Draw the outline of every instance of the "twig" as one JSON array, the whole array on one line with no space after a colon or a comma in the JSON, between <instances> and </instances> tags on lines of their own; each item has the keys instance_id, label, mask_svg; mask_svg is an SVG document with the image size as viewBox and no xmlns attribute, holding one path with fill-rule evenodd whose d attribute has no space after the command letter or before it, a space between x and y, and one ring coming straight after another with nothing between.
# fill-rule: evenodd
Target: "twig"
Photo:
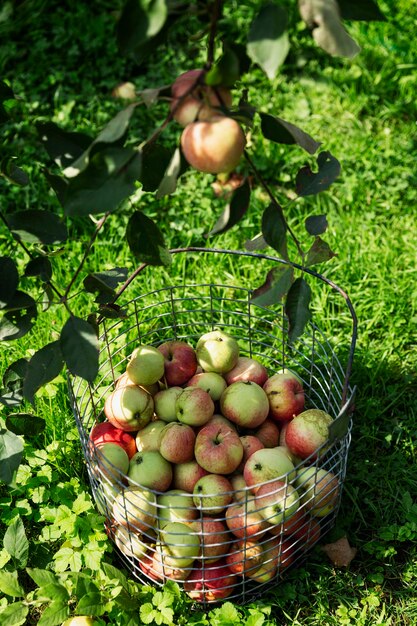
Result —
<instances>
[{"instance_id":1,"label":"twig","mask_svg":"<svg viewBox=\"0 0 417 626\"><path fill-rule=\"evenodd\" d=\"M222 0L215 0L214 4L212 17L211 20L209 36L207 48L207 60L205 65L205 69L209 70L213 63L214 59L215 49L215 45L217 30L218 23L221 16L222 10Z\"/></svg>"}]
</instances>

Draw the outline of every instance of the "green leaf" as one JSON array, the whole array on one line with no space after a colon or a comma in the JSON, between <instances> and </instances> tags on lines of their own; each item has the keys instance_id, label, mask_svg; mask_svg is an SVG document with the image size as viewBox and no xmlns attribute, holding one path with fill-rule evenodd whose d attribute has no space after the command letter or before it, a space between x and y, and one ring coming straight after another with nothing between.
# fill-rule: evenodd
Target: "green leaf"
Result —
<instances>
[{"instance_id":1,"label":"green leaf","mask_svg":"<svg viewBox=\"0 0 417 626\"><path fill-rule=\"evenodd\" d=\"M25 603L21 602L15 602L6 606L0 613L0 624L3 626L21 626L27 623L26 619L29 612L29 607Z\"/></svg>"},{"instance_id":2,"label":"green leaf","mask_svg":"<svg viewBox=\"0 0 417 626\"><path fill-rule=\"evenodd\" d=\"M20 584L18 580L18 575L17 571L13 571L9 572L4 570L0 572L0 591L9 596L14 597L24 597L25 593L23 588Z\"/></svg>"},{"instance_id":3,"label":"green leaf","mask_svg":"<svg viewBox=\"0 0 417 626\"><path fill-rule=\"evenodd\" d=\"M59 584L58 579L54 573L49 570L42 569L38 568L27 568L26 570L28 574L36 584L38 587L42 587L46 586L50 584Z\"/></svg>"},{"instance_id":4,"label":"green leaf","mask_svg":"<svg viewBox=\"0 0 417 626\"><path fill-rule=\"evenodd\" d=\"M0 481L1 481L7 484L12 484L17 468L19 467L23 454L23 444L21 438L6 429L0 429Z\"/></svg>"},{"instance_id":5,"label":"green leaf","mask_svg":"<svg viewBox=\"0 0 417 626\"><path fill-rule=\"evenodd\" d=\"M106 575L110 580L115 580L122 585L123 588L127 590L129 589L128 580L124 573L119 569L112 565L105 562L102 564L102 568Z\"/></svg>"},{"instance_id":6,"label":"green leaf","mask_svg":"<svg viewBox=\"0 0 417 626\"><path fill-rule=\"evenodd\" d=\"M318 173L313 173L311 169L308 165L300 169L296 178L296 193L301 197L317 194L328 189L331 185L338 177L341 170L339 161L327 151L320 153L317 158L318 169Z\"/></svg>"},{"instance_id":7,"label":"green leaf","mask_svg":"<svg viewBox=\"0 0 417 626\"><path fill-rule=\"evenodd\" d=\"M207 85L214 86L219 86L232 87L239 78L240 70L239 63L239 59L236 53L231 48L226 47L222 55L210 69L205 76L205 81Z\"/></svg>"},{"instance_id":8,"label":"green leaf","mask_svg":"<svg viewBox=\"0 0 417 626\"><path fill-rule=\"evenodd\" d=\"M126 233L128 244L135 257L141 262L147 263L151 265L168 265L172 262L170 253L166 247L162 233L154 222L143 213L139 211L135 211L128 222Z\"/></svg>"},{"instance_id":9,"label":"green leaf","mask_svg":"<svg viewBox=\"0 0 417 626\"><path fill-rule=\"evenodd\" d=\"M87 275L83 282L84 287L89 293L102 292L109 294L114 294L114 291L118 284L125 281L127 277L127 268L116 267L115 268L101 272Z\"/></svg>"},{"instance_id":10,"label":"green leaf","mask_svg":"<svg viewBox=\"0 0 417 626\"><path fill-rule=\"evenodd\" d=\"M105 596L100 593L95 592L91 592L81 597L76 608L76 613L83 615L94 615L98 616L103 615L106 611L106 600Z\"/></svg>"},{"instance_id":11,"label":"green leaf","mask_svg":"<svg viewBox=\"0 0 417 626\"><path fill-rule=\"evenodd\" d=\"M166 0L128 0L125 4L117 26L117 39L120 51L124 54L128 54L134 51L157 35L164 25L168 15Z\"/></svg>"},{"instance_id":12,"label":"green leaf","mask_svg":"<svg viewBox=\"0 0 417 626\"><path fill-rule=\"evenodd\" d=\"M18 271L15 263L9 256L2 256L0 259L0 274L1 278L0 283L0 308L4 307L11 301L17 290L19 281Z\"/></svg>"},{"instance_id":13,"label":"green leaf","mask_svg":"<svg viewBox=\"0 0 417 626\"><path fill-rule=\"evenodd\" d=\"M15 99L14 94L11 88L4 82L0 80L0 123L3 123L9 119L8 107L4 105L9 101Z\"/></svg>"},{"instance_id":14,"label":"green leaf","mask_svg":"<svg viewBox=\"0 0 417 626\"><path fill-rule=\"evenodd\" d=\"M29 402L33 403L35 395L38 389L58 376L62 369L64 364L64 359L61 350L61 346L59 341L54 341L44 346L33 355L29 361L23 387L23 395Z\"/></svg>"},{"instance_id":15,"label":"green leaf","mask_svg":"<svg viewBox=\"0 0 417 626\"><path fill-rule=\"evenodd\" d=\"M348 20L373 21L386 21L386 18L374 0L338 0L338 3L342 18Z\"/></svg>"},{"instance_id":16,"label":"green leaf","mask_svg":"<svg viewBox=\"0 0 417 626\"><path fill-rule=\"evenodd\" d=\"M309 306L311 299L311 290L308 284L304 278L297 278L292 285L287 295L285 306L285 312L288 318L289 324L288 336L290 343L294 343L303 333L306 325L311 318L311 313Z\"/></svg>"},{"instance_id":17,"label":"green leaf","mask_svg":"<svg viewBox=\"0 0 417 626\"><path fill-rule=\"evenodd\" d=\"M28 360L22 358L9 365L3 376L3 381L4 389L1 390L0 402L6 406L15 406L21 404L23 400L23 381L26 374Z\"/></svg>"},{"instance_id":18,"label":"green leaf","mask_svg":"<svg viewBox=\"0 0 417 626\"><path fill-rule=\"evenodd\" d=\"M261 286L254 290L251 299L251 303L260 306L267 306L279 303L290 288L293 280L293 269L291 266L279 265L273 268L268 273L265 282Z\"/></svg>"},{"instance_id":19,"label":"green leaf","mask_svg":"<svg viewBox=\"0 0 417 626\"><path fill-rule=\"evenodd\" d=\"M15 297L10 304L11 310L4 315L0 322L0 340L3 341L16 340L23 336L30 331L37 315L37 311L35 306L29 306L28 308L20 307L16 309L12 306L15 300ZM20 294L18 300L21 304L22 300L20 296L22 292L18 292L14 295ZM27 298L33 301L28 295Z\"/></svg>"},{"instance_id":20,"label":"green leaf","mask_svg":"<svg viewBox=\"0 0 417 626\"><path fill-rule=\"evenodd\" d=\"M48 211L42 210L30 209L7 215L7 222L9 227L16 239L30 243L35 243L47 245L54 245L66 241L68 237L68 232L66 226L58 216Z\"/></svg>"},{"instance_id":21,"label":"green leaf","mask_svg":"<svg viewBox=\"0 0 417 626\"><path fill-rule=\"evenodd\" d=\"M286 241L287 225L281 209L276 203L271 202L264 212L262 218L262 234L265 242L280 254L285 259L287 255L286 246Z\"/></svg>"},{"instance_id":22,"label":"green leaf","mask_svg":"<svg viewBox=\"0 0 417 626\"><path fill-rule=\"evenodd\" d=\"M12 156L13 157L7 157L2 160L0 164L0 173L10 182L17 185L21 186L25 186L29 184L30 180L26 172L16 165L16 157Z\"/></svg>"},{"instance_id":23,"label":"green leaf","mask_svg":"<svg viewBox=\"0 0 417 626\"><path fill-rule=\"evenodd\" d=\"M63 169L83 154L92 143L93 139L89 136L83 133L77 132L69 132L62 129L52 122L41 122L36 125L38 133L42 142L50 157Z\"/></svg>"},{"instance_id":24,"label":"green leaf","mask_svg":"<svg viewBox=\"0 0 417 626\"><path fill-rule=\"evenodd\" d=\"M314 154L321 144L315 141L312 137L296 126L277 117L264 113L260 113L261 121L261 128L263 136L267 139L277 143L288 144L297 144L310 154Z\"/></svg>"},{"instance_id":25,"label":"green leaf","mask_svg":"<svg viewBox=\"0 0 417 626\"><path fill-rule=\"evenodd\" d=\"M4 547L13 559L16 568L24 568L27 563L29 551L29 544L23 523L20 517L16 517L9 527L7 529L3 539L3 543Z\"/></svg>"},{"instance_id":26,"label":"green leaf","mask_svg":"<svg viewBox=\"0 0 417 626\"><path fill-rule=\"evenodd\" d=\"M178 179L187 168L188 165L182 155L181 149L177 148L174 153L165 171L162 179L159 184L158 188L155 195L157 199L159 199L166 195L172 194L176 189Z\"/></svg>"},{"instance_id":27,"label":"green leaf","mask_svg":"<svg viewBox=\"0 0 417 626\"><path fill-rule=\"evenodd\" d=\"M44 610L36 626L58 626L64 622L68 617L70 613L68 603L59 601L54 601Z\"/></svg>"},{"instance_id":28,"label":"green leaf","mask_svg":"<svg viewBox=\"0 0 417 626\"><path fill-rule=\"evenodd\" d=\"M303 0L299 3L300 13L302 18L309 27L313 29L313 37L318 45L330 55L352 58L361 50L358 44L349 36L342 23L338 4L336 0Z\"/></svg>"},{"instance_id":29,"label":"green leaf","mask_svg":"<svg viewBox=\"0 0 417 626\"><path fill-rule=\"evenodd\" d=\"M305 226L307 231L310 235L317 236L324 233L327 229L328 225L327 219L325 215L321 214L322 215L311 216L307 217L305 221Z\"/></svg>"},{"instance_id":30,"label":"green leaf","mask_svg":"<svg viewBox=\"0 0 417 626\"><path fill-rule=\"evenodd\" d=\"M217 221L213 228L208 234L208 236L225 232L238 223L246 213L249 207L251 191L250 185L248 179L245 180L233 193L231 200Z\"/></svg>"},{"instance_id":31,"label":"green leaf","mask_svg":"<svg viewBox=\"0 0 417 626\"><path fill-rule=\"evenodd\" d=\"M252 240L247 240L244 245L245 249L249 251L261 250L266 248L268 245L265 240L262 234L258 234L258 235L251 239Z\"/></svg>"},{"instance_id":32,"label":"green leaf","mask_svg":"<svg viewBox=\"0 0 417 626\"><path fill-rule=\"evenodd\" d=\"M141 153L142 157L142 165L139 179L142 184L143 190L149 192L153 192L157 190L163 182L166 170L170 166L173 156L172 151L165 147L157 144L151 144L150 146L146 146Z\"/></svg>"},{"instance_id":33,"label":"green leaf","mask_svg":"<svg viewBox=\"0 0 417 626\"><path fill-rule=\"evenodd\" d=\"M65 324L61 332L60 343L62 354L70 372L75 376L79 376L88 381L92 382L97 375L98 371L99 346L97 336L92 326L86 321L72 315Z\"/></svg>"},{"instance_id":34,"label":"green leaf","mask_svg":"<svg viewBox=\"0 0 417 626\"><path fill-rule=\"evenodd\" d=\"M120 203L132 194L135 189L135 181L139 179L141 170L141 155L134 149L109 146L104 148L92 156L86 169L70 180L63 198L63 205L67 215L80 216L114 211L119 207Z\"/></svg>"},{"instance_id":35,"label":"green leaf","mask_svg":"<svg viewBox=\"0 0 417 626\"><path fill-rule=\"evenodd\" d=\"M288 35L286 31L288 18L285 9L272 2L264 5L251 24L248 37L247 50L248 56L261 67L271 81L277 74L278 68L282 65L289 51L289 42Z\"/></svg>"},{"instance_id":36,"label":"green leaf","mask_svg":"<svg viewBox=\"0 0 417 626\"><path fill-rule=\"evenodd\" d=\"M307 253L305 265L309 267L309 266L327 261L336 256L336 255L331 249L327 242L323 241L318 235Z\"/></svg>"},{"instance_id":37,"label":"green leaf","mask_svg":"<svg viewBox=\"0 0 417 626\"><path fill-rule=\"evenodd\" d=\"M57 582L53 582L47 584L43 586L38 589L36 594L37 600L48 601L53 601L62 603L68 602L69 598L69 594L65 586Z\"/></svg>"},{"instance_id":38,"label":"green leaf","mask_svg":"<svg viewBox=\"0 0 417 626\"><path fill-rule=\"evenodd\" d=\"M35 257L28 262L25 269L25 276L39 276L43 282L47 282L51 279L52 275L52 268L51 261L46 257Z\"/></svg>"},{"instance_id":39,"label":"green leaf","mask_svg":"<svg viewBox=\"0 0 417 626\"><path fill-rule=\"evenodd\" d=\"M36 415L25 413L12 413L7 415L5 422L7 429L14 433L14 434L24 436L28 438L35 437L45 430L45 421L43 418Z\"/></svg>"}]
</instances>

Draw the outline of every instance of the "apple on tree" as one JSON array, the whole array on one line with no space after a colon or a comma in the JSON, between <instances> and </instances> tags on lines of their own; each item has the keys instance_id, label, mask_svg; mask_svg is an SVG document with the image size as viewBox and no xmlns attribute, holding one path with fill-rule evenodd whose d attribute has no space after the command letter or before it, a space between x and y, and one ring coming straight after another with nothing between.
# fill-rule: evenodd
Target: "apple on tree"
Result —
<instances>
[{"instance_id":1,"label":"apple on tree","mask_svg":"<svg viewBox=\"0 0 417 626\"><path fill-rule=\"evenodd\" d=\"M235 338L220 330L215 330L204 334L199 339L196 346L196 351L197 359L199 364L205 372L215 372L221 374L228 372L235 366L239 355L239 346Z\"/></svg>"},{"instance_id":2,"label":"apple on tree","mask_svg":"<svg viewBox=\"0 0 417 626\"><path fill-rule=\"evenodd\" d=\"M195 374L197 367L197 361L195 351L186 341L172 340L164 343L158 346L158 350L164 355L164 373L166 384L170 387L183 385Z\"/></svg>"},{"instance_id":3,"label":"apple on tree","mask_svg":"<svg viewBox=\"0 0 417 626\"><path fill-rule=\"evenodd\" d=\"M302 381L294 372L288 369L283 369L267 379L263 386L264 391L268 397L270 408L270 416L279 422L289 420L299 413L304 410L305 396Z\"/></svg>"}]
</instances>

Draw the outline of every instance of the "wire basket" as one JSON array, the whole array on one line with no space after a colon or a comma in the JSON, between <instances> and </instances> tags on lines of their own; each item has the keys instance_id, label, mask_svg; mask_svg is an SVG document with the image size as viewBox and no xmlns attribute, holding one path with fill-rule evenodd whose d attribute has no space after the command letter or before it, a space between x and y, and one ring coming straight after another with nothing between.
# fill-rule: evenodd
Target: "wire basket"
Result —
<instances>
[{"instance_id":1,"label":"wire basket","mask_svg":"<svg viewBox=\"0 0 417 626\"><path fill-rule=\"evenodd\" d=\"M241 285L208 282L196 284L187 279L148 293L142 293L123 306L127 313L123 319L102 321L99 375L93 384L69 375L69 391L93 494L99 511L104 515L106 528L123 563L135 578L145 584L162 584L170 579L178 581L195 601L203 606L227 598L241 604L260 596L279 581L288 569L301 563L315 544L333 527L340 506L351 436L354 391L349 383L356 338L356 316L349 298L337 285L313 271L291 264L321 283L328 292L342 297L352 325L343 331L337 348L345 354L343 365L331 341L312 319L297 343L291 344L288 339L288 321L282 305L264 307L252 303L252 289ZM256 359L267 368L269 376L285 367L297 373L304 387L306 408L323 410L332 417L328 440L305 461L294 459L282 480L271 479L248 487L237 473L225 476L223 492L217 485L197 494L185 486L186 478L179 479L176 466L172 464L171 480L161 488L144 487L120 472L117 463L103 459L99 447L89 439L92 428L104 420L103 405L125 368L133 350L140 344L156 346L171 340L180 340L194 346L201 335L217 328L238 340L240 355ZM272 256L246 252L200 248L171 250L174 255L207 254L227 255L233 262L244 257L252 262L289 263ZM239 429L240 437L249 432Z\"/></svg>"}]
</instances>

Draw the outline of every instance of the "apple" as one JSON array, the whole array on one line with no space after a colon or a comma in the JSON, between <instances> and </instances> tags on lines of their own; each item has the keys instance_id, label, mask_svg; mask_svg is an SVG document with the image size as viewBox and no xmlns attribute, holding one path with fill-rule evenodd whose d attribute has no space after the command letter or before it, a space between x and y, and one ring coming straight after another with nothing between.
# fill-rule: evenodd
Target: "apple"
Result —
<instances>
[{"instance_id":1,"label":"apple","mask_svg":"<svg viewBox=\"0 0 417 626\"><path fill-rule=\"evenodd\" d=\"M237 426L221 414L214 414L205 425L202 426L203 429L206 426L214 424L221 425L224 427L237 433Z\"/></svg>"},{"instance_id":2,"label":"apple","mask_svg":"<svg viewBox=\"0 0 417 626\"><path fill-rule=\"evenodd\" d=\"M116 524L122 525L135 532L144 533L148 534L156 527L157 519L156 496L149 490L130 487L123 490L115 497L113 504L112 515Z\"/></svg>"},{"instance_id":3,"label":"apple","mask_svg":"<svg viewBox=\"0 0 417 626\"><path fill-rule=\"evenodd\" d=\"M140 452L151 451L159 451L159 446L160 434L167 424L165 421L158 419L150 422L136 434L136 451Z\"/></svg>"},{"instance_id":4,"label":"apple","mask_svg":"<svg viewBox=\"0 0 417 626\"><path fill-rule=\"evenodd\" d=\"M134 385L135 383L131 380L125 371L116 381L115 385L115 389L129 385ZM151 395L153 396L159 391L159 387L158 382L150 385L138 385L141 387Z\"/></svg>"},{"instance_id":5,"label":"apple","mask_svg":"<svg viewBox=\"0 0 417 626\"><path fill-rule=\"evenodd\" d=\"M202 172L215 174L231 172L237 166L244 151L246 143L245 135L239 123L232 118L220 115L216 115L207 120L192 122L185 127L181 135L181 146L184 157L193 168Z\"/></svg>"},{"instance_id":6,"label":"apple","mask_svg":"<svg viewBox=\"0 0 417 626\"><path fill-rule=\"evenodd\" d=\"M172 422L177 421L176 410L176 400L183 391L183 388L179 386L173 386L157 392L154 397L154 406L155 412L158 418L166 422Z\"/></svg>"},{"instance_id":7,"label":"apple","mask_svg":"<svg viewBox=\"0 0 417 626\"><path fill-rule=\"evenodd\" d=\"M87 616L75 616L67 619L63 622L61 626L93 626L97 623L95 619L91 617Z\"/></svg>"},{"instance_id":8,"label":"apple","mask_svg":"<svg viewBox=\"0 0 417 626\"><path fill-rule=\"evenodd\" d=\"M209 419L214 415L214 404L208 392L198 387L191 386L184 389L178 396L175 405L176 414L178 421L191 426L200 426L206 424Z\"/></svg>"},{"instance_id":9,"label":"apple","mask_svg":"<svg viewBox=\"0 0 417 626\"><path fill-rule=\"evenodd\" d=\"M281 423L281 428L279 436L279 446L285 448L287 451L288 455L292 461L295 466L297 466L302 463L302 459L296 455L292 453L288 446L286 442L286 435L288 427L292 420Z\"/></svg>"},{"instance_id":10,"label":"apple","mask_svg":"<svg viewBox=\"0 0 417 626\"><path fill-rule=\"evenodd\" d=\"M189 526L181 522L173 522L167 522L160 531L160 536L163 549L163 553L165 557L164 561L170 567L178 568L190 566L200 553L200 540L197 534L193 532Z\"/></svg>"},{"instance_id":11,"label":"apple","mask_svg":"<svg viewBox=\"0 0 417 626\"><path fill-rule=\"evenodd\" d=\"M126 372L130 379L137 385L151 385L159 381L164 376L164 356L158 349L152 346L141 345L132 352L126 367Z\"/></svg>"},{"instance_id":12,"label":"apple","mask_svg":"<svg viewBox=\"0 0 417 626\"><path fill-rule=\"evenodd\" d=\"M267 417L269 412L269 403L268 398L264 390L260 386L253 382L242 382L238 381L228 386L223 393L220 399L220 403L221 413L231 421L239 426L246 428L255 428L261 425Z\"/></svg>"},{"instance_id":13,"label":"apple","mask_svg":"<svg viewBox=\"0 0 417 626\"><path fill-rule=\"evenodd\" d=\"M184 583L184 591L194 600L200 602L216 602L224 599L230 596L236 588L239 578L233 574L223 559L215 563L206 565L205 563L200 567L192 571L190 575Z\"/></svg>"},{"instance_id":14,"label":"apple","mask_svg":"<svg viewBox=\"0 0 417 626\"><path fill-rule=\"evenodd\" d=\"M302 527L298 528L293 534L295 538L296 538L304 545L306 550L312 548L320 540L321 534L321 527L319 519L309 516L305 516L305 522Z\"/></svg>"},{"instance_id":15,"label":"apple","mask_svg":"<svg viewBox=\"0 0 417 626\"><path fill-rule=\"evenodd\" d=\"M223 519L218 519L211 517L204 517L204 516L189 523L192 530L197 533L200 539L200 552L198 558L206 564L216 562L228 553L230 546L230 533Z\"/></svg>"},{"instance_id":16,"label":"apple","mask_svg":"<svg viewBox=\"0 0 417 626\"><path fill-rule=\"evenodd\" d=\"M178 489L171 489L162 494L159 495L157 499L159 523L159 527L162 528L169 522L175 521L185 523L195 520L198 516L198 512L194 507L193 499L191 494L186 494Z\"/></svg>"},{"instance_id":17,"label":"apple","mask_svg":"<svg viewBox=\"0 0 417 626\"><path fill-rule=\"evenodd\" d=\"M243 457L243 447L238 434L230 429L226 426L214 423L206 426L199 431L197 435L194 450L195 458L199 465L212 474L229 474L236 470L240 463Z\"/></svg>"},{"instance_id":18,"label":"apple","mask_svg":"<svg viewBox=\"0 0 417 626\"><path fill-rule=\"evenodd\" d=\"M196 436L192 427L186 424L178 422L172 422L167 424L160 434L159 447L160 454L168 461L174 463L183 463L193 460L194 456L194 447Z\"/></svg>"},{"instance_id":19,"label":"apple","mask_svg":"<svg viewBox=\"0 0 417 626\"><path fill-rule=\"evenodd\" d=\"M189 576L191 569L186 567L169 567L164 553L160 545L157 545L156 549L151 549L139 560L139 567L147 577L154 581L160 582L164 582L168 579L179 581L184 581Z\"/></svg>"},{"instance_id":20,"label":"apple","mask_svg":"<svg viewBox=\"0 0 417 626\"><path fill-rule=\"evenodd\" d=\"M113 482L107 478L100 477L100 480L94 493L94 495L97 507L100 513L106 517L111 518L114 500L119 493L124 489L124 485L120 482Z\"/></svg>"},{"instance_id":21,"label":"apple","mask_svg":"<svg viewBox=\"0 0 417 626\"><path fill-rule=\"evenodd\" d=\"M129 482L134 483L142 487L162 492L166 491L169 487L172 481L172 468L170 462L165 459L158 451L146 451L144 452L137 452L130 461L127 474Z\"/></svg>"},{"instance_id":22,"label":"apple","mask_svg":"<svg viewBox=\"0 0 417 626\"><path fill-rule=\"evenodd\" d=\"M233 473L229 478L233 488L233 500L237 502L241 502L245 500L248 496L249 491L243 476L243 474L239 473Z\"/></svg>"},{"instance_id":23,"label":"apple","mask_svg":"<svg viewBox=\"0 0 417 626\"><path fill-rule=\"evenodd\" d=\"M224 475L208 474L198 480L194 487L193 494L193 499L195 507L202 512L203 515L216 515L222 512L228 504L232 501L233 493L233 488L229 480Z\"/></svg>"},{"instance_id":24,"label":"apple","mask_svg":"<svg viewBox=\"0 0 417 626\"><path fill-rule=\"evenodd\" d=\"M280 524L293 515L299 507L300 503L300 498L296 489L291 485L282 480L276 480L266 483L260 486L256 493L255 502L257 508L261 515L269 524L274 525Z\"/></svg>"},{"instance_id":25,"label":"apple","mask_svg":"<svg viewBox=\"0 0 417 626\"><path fill-rule=\"evenodd\" d=\"M339 502L340 488L337 476L332 472L313 466L298 471L295 483L296 487L301 491L301 501L310 515L321 518L333 512L336 508Z\"/></svg>"},{"instance_id":26,"label":"apple","mask_svg":"<svg viewBox=\"0 0 417 626\"><path fill-rule=\"evenodd\" d=\"M130 458L137 452L135 438L126 431L116 427L108 421L105 421L94 425L90 433L89 439L94 445L98 447L105 443L115 443L121 446L126 452L130 460Z\"/></svg>"},{"instance_id":27,"label":"apple","mask_svg":"<svg viewBox=\"0 0 417 626\"><path fill-rule=\"evenodd\" d=\"M243 382L253 382L262 387L268 378L268 372L265 366L255 359L253 358L243 356L239 356L234 367L224 375L227 385L231 385L232 383L240 381Z\"/></svg>"},{"instance_id":28,"label":"apple","mask_svg":"<svg viewBox=\"0 0 417 626\"><path fill-rule=\"evenodd\" d=\"M108 442L100 445L95 451L95 458L97 462L97 470L110 481L114 483L122 480L128 471L129 465L129 458L127 453L123 447L116 443Z\"/></svg>"},{"instance_id":29,"label":"apple","mask_svg":"<svg viewBox=\"0 0 417 626\"><path fill-rule=\"evenodd\" d=\"M170 387L183 385L195 374L197 367L197 360L194 348L184 341L176 340L172 340L164 343L158 346L158 350L164 355L164 373L166 384Z\"/></svg>"},{"instance_id":30,"label":"apple","mask_svg":"<svg viewBox=\"0 0 417 626\"><path fill-rule=\"evenodd\" d=\"M239 346L235 338L220 330L216 330L203 334L199 339L196 346L196 352L198 363L202 367L203 371L223 374L231 370L236 364L239 354Z\"/></svg>"},{"instance_id":31,"label":"apple","mask_svg":"<svg viewBox=\"0 0 417 626\"><path fill-rule=\"evenodd\" d=\"M104 413L108 421L115 427L130 432L138 431L149 423L154 413L154 404L152 396L139 386L135 385L129 385L114 390L105 400L104 409Z\"/></svg>"},{"instance_id":32,"label":"apple","mask_svg":"<svg viewBox=\"0 0 417 626\"><path fill-rule=\"evenodd\" d=\"M253 573L249 572L247 575L250 579L260 583L268 582L291 565L294 559L294 544L282 537L272 537L262 543L264 554L264 559L260 568Z\"/></svg>"},{"instance_id":33,"label":"apple","mask_svg":"<svg viewBox=\"0 0 417 626\"><path fill-rule=\"evenodd\" d=\"M303 528L306 523L307 516L305 507L300 503L300 505L296 511L290 516L286 516L283 521L275 526L272 526L269 530L270 533L275 536L282 534L285 535L295 535L299 530Z\"/></svg>"},{"instance_id":34,"label":"apple","mask_svg":"<svg viewBox=\"0 0 417 626\"><path fill-rule=\"evenodd\" d=\"M242 539L250 538L255 539L259 539L265 534L269 527L269 525L257 510L254 500L250 499L245 499L244 501L231 504L227 509L225 515L226 524L229 529L237 538Z\"/></svg>"},{"instance_id":35,"label":"apple","mask_svg":"<svg viewBox=\"0 0 417 626\"><path fill-rule=\"evenodd\" d=\"M283 369L270 377L262 386L268 397L270 408L270 416L279 422L289 420L295 415L304 410L305 398L303 386L301 379L292 371L288 369Z\"/></svg>"},{"instance_id":36,"label":"apple","mask_svg":"<svg viewBox=\"0 0 417 626\"><path fill-rule=\"evenodd\" d=\"M277 447L280 443L280 430L277 425L278 424L268 417L255 431L253 434L262 442L265 448L270 448Z\"/></svg>"},{"instance_id":37,"label":"apple","mask_svg":"<svg viewBox=\"0 0 417 626\"><path fill-rule=\"evenodd\" d=\"M220 398L227 385L226 380L219 374L215 372L203 372L196 374L187 382L187 386L196 386L205 390L212 398L213 402L217 402Z\"/></svg>"},{"instance_id":38,"label":"apple","mask_svg":"<svg viewBox=\"0 0 417 626\"><path fill-rule=\"evenodd\" d=\"M242 460L240 464L237 469L238 472L243 472L244 466L249 457L256 451L265 448L263 444L256 436L252 435L244 435L240 437L244 452Z\"/></svg>"},{"instance_id":39,"label":"apple","mask_svg":"<svg viewBox=\"0 0 417 626\"><path fill-rule=\"evenodd\" d=\"M228 554L225 559L227 564L233 573L239 575L247 575L252 572L255 573L262 565L264 558L264 553L262 545L255 541L248 539L241 539L233 543Z\"/></svg>"},{"instance_id":40,"label":"apple","mask_svg":"<svg viewBox=\"0 0 417 626\"><path fill-rule=\"evenodd\" d=\"M118 525L113 531L113 538L116 545L124 555L130 558L135 558L139 559L143 557L149 548L149 544L144 540L142 535L129 531L126 527Z\"/></svg>"},{"instance_id":41,"label":"apple","mask_svg":"<svg viewBox=\"0 0 417 626\"><path fill-rule=\"evenodd\" d=\"M278 447L273 448L265 448L254 452L245 464L243 475L247 484L255 494L261 483L274 479L278 479L292 481L295 477L295 471L294 466L287 455L284 448Z\"/></svg>"},{"instance_id":42,"label":"apple","mask_svg":"<svg viewBox=\"0 0 417 626\"><path fill-rule=\"evenodd\" d=\"M196 482L203 476L207 475L209 473L197 463L195 459L188 462L178 464L174 464L172 468L173 472L173 479L172 484L173 488L181 490L192 494Z\"/></svg>"},{"instance_id":43,"label":"apple","mask_svg":"<svg viewBox=\"0 0 417 626\"><path fill-rule=\"evenodd\" d=\"M295 416L288 425L285 435L285 439L286 445L291 453L302 459L309 459L314 460L326 451L323 447L329 439L329 428L333 421L332 417L324 411L317 409L309 409Z\"/></svg>"},{"instance_id":44,"label":"apple","mask_svg":"<svg viewBox=\"0 0 417 626\"><path fill-rule=\"evenodd\" d=\"M173 98L170 106L173 117L178 123L184 127L201 116L212 115L217 111L211 107L218 107L222 105L230 107L232 103L232 97L229 89L220 86L215 89L206 85L202 82L204 72L200 69L185 72L178 77L174 82L171 88ZM195 84L191 92L186 97L185 95ZM181 96L185 96L182 101L178 100Z\"/></svg>"}]
</instances>

